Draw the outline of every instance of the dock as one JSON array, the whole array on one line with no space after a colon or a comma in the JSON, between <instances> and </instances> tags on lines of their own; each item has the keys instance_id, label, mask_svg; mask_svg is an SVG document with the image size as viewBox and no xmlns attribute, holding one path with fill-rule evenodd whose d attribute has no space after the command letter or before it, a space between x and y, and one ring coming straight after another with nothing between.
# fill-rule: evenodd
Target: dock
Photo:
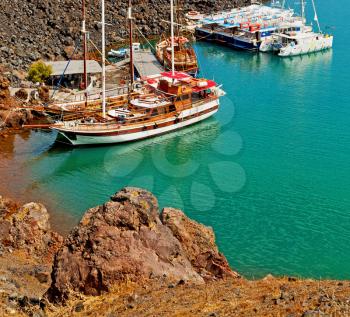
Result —
<instances>
[{"instance_id":1,"label":"dock","mask_svg":"<svg viewBox=\"0 0 350 317\"><path fill-rule=\"evenodd\" d=\"M146 77L164 72L164 69L155 56L152 52L151 50L139 50L134 52L134 66L140 78L145 77Z\"/></svg>"}]
</instances>

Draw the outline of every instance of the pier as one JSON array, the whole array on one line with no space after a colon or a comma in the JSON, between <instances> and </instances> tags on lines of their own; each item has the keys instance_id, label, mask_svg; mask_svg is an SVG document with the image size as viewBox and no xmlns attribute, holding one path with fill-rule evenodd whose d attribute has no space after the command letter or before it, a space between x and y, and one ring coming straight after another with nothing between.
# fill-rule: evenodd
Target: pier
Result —
<instances>
[{"instance_id":1,"label":"pier","mask_svg":"<svg viewBox=\"0 0 350 317\"><path fill-rule=\"evenodd\" d=\"M151 50L139 50L134 52L134 66L140 78L145 77L153 75L158 74L164 71L163 67L162 66L156 58L154 54L153 54Z\"/></svg>"}]
</instances>

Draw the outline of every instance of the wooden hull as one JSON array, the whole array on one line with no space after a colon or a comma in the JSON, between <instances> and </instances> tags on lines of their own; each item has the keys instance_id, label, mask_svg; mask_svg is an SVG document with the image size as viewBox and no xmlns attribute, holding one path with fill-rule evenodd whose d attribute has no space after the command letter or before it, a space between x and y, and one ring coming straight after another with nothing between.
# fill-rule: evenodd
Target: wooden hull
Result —
<instances>
[{"instance_id":1,"label":"wooden hull","mask_svg":"<svg viewBox=\"0 0 350 317\"><path fill-rule=\"evenodd\" d=\"M219 99L214 99L195 107L182 111L179 116L173 116L166 119L147 123L141 126L127 127L97 131L96 130L72 131L73 130L59 127L51 129L59 131L58 142L66 143L74 146L85 145L92 145L118 143L130 142L160 135L174 131L199 122L208 118L217 112L219 107Z\"/></svg>"},{"instance_id":2,"label":"wooden hull","mask_svg":"<svg viewBox=\"0 0 350 317\"><path fill-rule=\"evenodd\" d=\"M174 52L174 66L176 71L181 71L193 74L198 72L198 64L196 55L194 49L191 47L184 47ZM168 48L164 42L160 42L157 46L156 52L156 56L160 63L167 69L171 69L171 52L166 49Z\"/></svg>"}]
</instances>

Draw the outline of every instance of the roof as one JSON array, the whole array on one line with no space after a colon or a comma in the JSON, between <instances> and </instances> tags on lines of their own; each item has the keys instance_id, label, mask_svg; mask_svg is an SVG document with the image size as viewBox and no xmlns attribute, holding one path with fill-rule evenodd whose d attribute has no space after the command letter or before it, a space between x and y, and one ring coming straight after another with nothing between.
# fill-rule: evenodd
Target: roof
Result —
<instances>
[{"instance_id":1,"label":"roof","mask_svg":"<svg viewBox=\"0 0 350 317\"><path fill-rule=\"evenodd\" d=\"M210 80L202 80L207 82L207 85L202 87L198 87L198 86L192 88L192 89L194 92L198 92L211 88L215 87L217 85L214 81Z\"/></svg>"},{"instance_id":2,"label":"roof","mask_svg":"<svg viewBox=\"0 0 350 317\"><path fill-rule=\"evenodd\" d=\"M71 60L70 62L68 61L61 61L45 62L46 65L50 65L52 68L52 72L51 76L59 76L63 74L67 75L76 74L83 74L84 72L84 61L82 60ZM97 61L93 60L87 60L87 73L98 73L102 72L102 69L100 65ZM67 66L68 63L68 68Z\"/></svg>"},{"instance_id":3,"label":"roof","mask_svg":"<svg viewBox=\"0 0 350 317\"><path fill-rule=\"evenodd\" d=\"M181 80L183 79L190 78L191 76L185 73L177 71L173 71L175 72L173 74L172 71L167 71L169 72L162 72L161 75L168 78Z\"/></svg>"}]
</instances>

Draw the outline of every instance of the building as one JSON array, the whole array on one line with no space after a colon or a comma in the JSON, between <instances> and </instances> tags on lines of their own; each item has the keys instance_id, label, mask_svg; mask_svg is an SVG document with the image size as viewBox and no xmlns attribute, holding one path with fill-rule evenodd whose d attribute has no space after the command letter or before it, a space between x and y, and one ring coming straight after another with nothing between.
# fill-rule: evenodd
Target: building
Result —
<instances>
[{"instance_id":1,"label":"building","mask_svg":"<svg viewBox=\"0 0 350 317\"><path fill-rule=\"evenodd\" d=\"M53 86L58 86L63 87L71 89L83 89L82 85L84 73L84 60L72 60L70 61L55 61L45 62L46 65L50 65L52 68L52 73L49 80L49 84ZM100 65L97 61L93 60L87 60L87 64L88 84L90 84L92 79L96 80L101 75L102 69Z\"/></svg>"}]
</instances>

